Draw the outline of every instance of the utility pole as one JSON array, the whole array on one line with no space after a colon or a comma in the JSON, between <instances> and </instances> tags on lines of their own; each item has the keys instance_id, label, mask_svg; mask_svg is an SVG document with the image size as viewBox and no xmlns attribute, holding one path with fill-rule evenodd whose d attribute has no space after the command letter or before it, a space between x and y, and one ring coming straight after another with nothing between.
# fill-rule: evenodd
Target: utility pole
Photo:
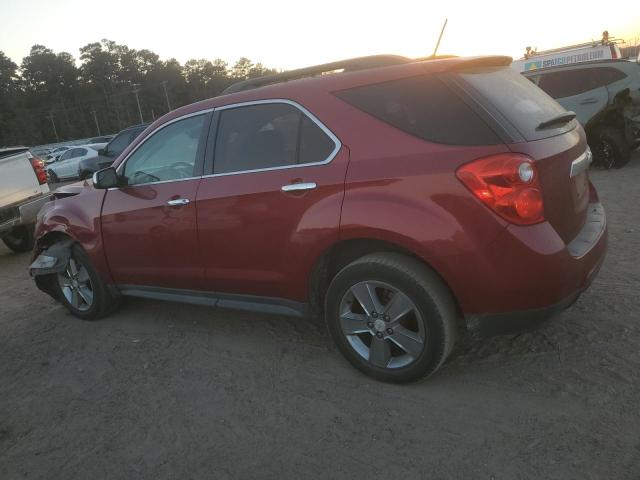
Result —
<instances>
[{"instance_id":1,"label":"utility pole","mask_svg":"<svg viewBox=\"0 0 640 480\"><path fill-rule=\"evenodd\" d=\"M142 113L138 94L140 90L139 88L139 84L133 84L134 89L133 92L135 95L138 109L140 118L140 123L144 123L143 117Z\"/></svg>"},{"instance_id":2,"label":"utility pole","mask_svg":"<svg viewBox=\"0 0 640 480\"><path fill-rule=\"evenodd\" d=\"M54 119L53 114L54 113L50 112L48 117L46 118L49 118L52 124L53 129L56 140L56 143L59 143L59 139L56 128Z\"/></svg>"},{"instance_id":3,"label":"utility pole","mask_svg":"<svg viewBox=\"0 0 640 480\"><path fill-rule=\"evenodd\" d=\"M161 83L163 87L166 101L167 105L168 111L172 111L171 107L168 94L167 87L167 80L161 82Z\"/></svg>"},{"instance_id":4,"label":"utility pole","mask_svg":"<svg viewBox=\"0 0 640 480\"><path fill-rule=\"evenodd\" d=\"M433 53L432 56L435 57L437 53L443 34L448 22L448 18L445 18L445 22L444 23L438 39Z\"/></svg>"},{"instance_id":5,"label":"utility pole","mask_svg":"<svg viewBox=\"0 0 640 480\"><path fill-rule=\"evenodd\" d=\"M96 126L98 134L98 136L101 136L100 128L98 120L97 115L95 108L92 108L92 109L90 112L93 116Z\"/></svg>"}]
</instances>

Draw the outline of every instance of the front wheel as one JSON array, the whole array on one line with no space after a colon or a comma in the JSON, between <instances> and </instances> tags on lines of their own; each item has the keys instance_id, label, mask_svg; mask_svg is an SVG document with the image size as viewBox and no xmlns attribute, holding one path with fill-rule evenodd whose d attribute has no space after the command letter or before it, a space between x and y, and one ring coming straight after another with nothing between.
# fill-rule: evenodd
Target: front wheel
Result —
<instances>
[{"instance_id":1,"label":"front wheel","mask_svg":"<svg viewBox=\"0 0 640 480\"><path fill-rule=\"evenodd\" d=\"M49 183L59 183L59 179L57 175L54 171L50 170L46 173L48 174Z\"/></svg>"},{"instance_id":2,"label":"front wheel","mask_svg":"<svg viewBox=\"0 0 640 480\"><path fill-rule=\"evenodd\" d=\"M594 129L591 138L590 144L594 158L594 164L602 167L606 169L617 168L621 168L629 162L631 155L631 151L629 145L627 144L624 132L614 127L602 126Z\"/></svg>"},{"instance_id":3,"label":"front wheel","mask_svg":"<svg viewBox=\"0 0 640 480\"><path fill-rule=\"evenodd\" d=\"M31 251L34 245L33 225L25 225L12 228L9 232L2 237L2 239L6 246L16 253L21 253Z\"/></svg>"},{"instance_id":4,"label":"front wheel","mask_svg":"<svg viewBox=\"0 0 640 480\"><path fill-rule=\"evenodd\" d=\"M430 375L440 367L452 350L455 342L457 313L451 294L436 274L420 262L404 255L393 253L379 253L367 255L349 264L339 272L330 284L326 299L325 312L328 328L340 351L351 364L366 374L380 380L394 382L408 382Z\"/></svg>"},{"instance_id":5,"label":"front wheel","mask_svg":"<svg viewBox=\"0 0 640 480\"><path fill-rule=\"evenodd\" d=\"M54 290L58 299L73 315L86 320L98 319L117 307L118 301L109 291L107 287L91 264L89 257L79 245L74 245L66 269L52 276Z\"/></svg>"}]
</instances>

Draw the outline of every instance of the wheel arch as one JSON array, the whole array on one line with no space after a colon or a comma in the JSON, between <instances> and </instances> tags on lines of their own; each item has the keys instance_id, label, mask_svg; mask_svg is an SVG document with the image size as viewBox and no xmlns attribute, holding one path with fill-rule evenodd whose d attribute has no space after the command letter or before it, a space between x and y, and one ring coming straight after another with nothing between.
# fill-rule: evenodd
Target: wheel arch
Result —
<instances>
[{"instance_id":1,"label":"wheel arch","mask_svg":"<svg viewBox=\"0 0 640 480\"><path fill-rule=\"evenodd\" d=\"M436 274L450 293L454 300L458 316L462 319L462 312L456 296L449 283L432 264L409 248L398 243L380 239L363 237L359 238L344 239L332 245L323 252L315 263L311 273L308 296L311 310L316 314L321 315L324 310L324 299L328 288L331 281L340 270L350 263L359 258L372 253L394 252L416 259Z\"/></svg>"}]
</instances>

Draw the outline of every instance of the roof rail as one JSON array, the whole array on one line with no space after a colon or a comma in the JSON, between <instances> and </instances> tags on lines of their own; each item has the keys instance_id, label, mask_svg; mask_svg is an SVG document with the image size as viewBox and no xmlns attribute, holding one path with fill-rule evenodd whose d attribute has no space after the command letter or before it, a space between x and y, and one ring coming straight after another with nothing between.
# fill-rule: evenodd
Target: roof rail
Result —
<instances>
[{"instance_id":1,"label":"roof rail","mask_svg":"<svg viewBox=\"0 0 640 480\"><path fill-rule=\"evenodd\" d=\"M337 70L352 71L403 64L412 62L413 60L402 56L394 55L375 55L355 58L298 69L261 77L244 80L233 84L223 91L222 94L227 94L239 92L277 83L308 77L319 75Z\"/></svg>"}]
</instances>

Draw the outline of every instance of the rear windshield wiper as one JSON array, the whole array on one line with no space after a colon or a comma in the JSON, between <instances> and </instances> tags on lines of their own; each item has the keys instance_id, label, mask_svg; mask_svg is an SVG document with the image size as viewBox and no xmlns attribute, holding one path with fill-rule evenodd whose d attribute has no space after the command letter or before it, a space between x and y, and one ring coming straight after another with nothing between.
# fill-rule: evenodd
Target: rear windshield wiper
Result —
<instances>
[{"instance_id":1,"label":"rear windshield wiper","mask_svg":"<svg viewBox=\"0 0 640 480\"><path fill-rule=\"evenodd\" d=\"M576 113L572 111L568 111L548 120L541 122L536 128L536 130L543 130L552 127L557 126L568 123L576 117Z\"/></svg>"}]
</instances>

